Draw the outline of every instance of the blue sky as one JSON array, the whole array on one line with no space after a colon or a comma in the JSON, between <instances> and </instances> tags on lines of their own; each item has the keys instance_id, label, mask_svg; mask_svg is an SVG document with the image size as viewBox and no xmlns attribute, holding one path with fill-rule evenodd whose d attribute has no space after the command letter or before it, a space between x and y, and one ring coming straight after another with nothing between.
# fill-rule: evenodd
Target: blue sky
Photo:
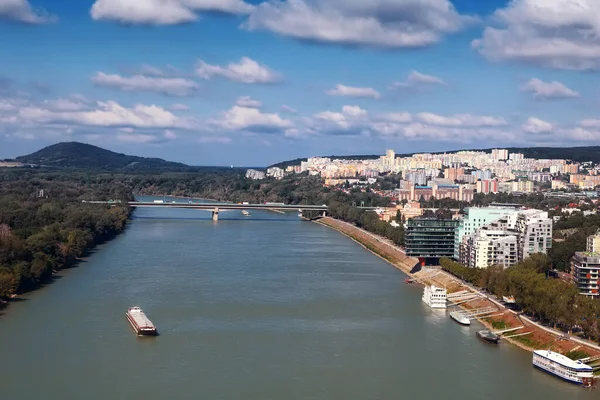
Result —
<instances>
[{"instance_id":1,"label":"blue sky","mask_svg":"<svg viewBox=\"0 0 600 400\"><path fill-rule=\"evenodd\" d=\"M600 2L592 0L297 0L0 0L0 150L0 158L14 157L60 141L82 141L129 154L160 157L196 165L260 165L303 156L337 154L382 154L389 147L399 152L432 151L503 146L566 146L598 144L600 137Z\"/></svg>"}]
</instances>

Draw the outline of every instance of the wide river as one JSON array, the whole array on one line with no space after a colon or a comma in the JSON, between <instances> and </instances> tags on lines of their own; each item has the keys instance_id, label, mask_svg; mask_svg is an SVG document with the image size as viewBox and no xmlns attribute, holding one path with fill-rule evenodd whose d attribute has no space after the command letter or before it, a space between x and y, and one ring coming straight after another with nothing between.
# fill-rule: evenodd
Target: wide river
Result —
<instances>
[{"instance_id":1,"label":"wide river","mask_svg":"<svg viewBox=\"0 0 600 400\"><path fill-rule=\"evenodd\" d=\"M505 343L493 347L476 339L477 323L468 328L457 325L443 311L434 312L421 303L421 288L403 284L404 274L342 235L323 226L299 220L296 215L254 211L251 217L243 217L239 211L221 212L221 220L214 224L207 211L139 209L125 233L102 246L78 267L62 274L55 282L13 304L0 315L0 399L233 399L256 400L315 399L333 400L408 399L598 399L598 391L587 391L532 369L530 354ZM126 308L139 304L159 328L160 337L137 338L125 317Z\"/></svg>"}]
</instances>

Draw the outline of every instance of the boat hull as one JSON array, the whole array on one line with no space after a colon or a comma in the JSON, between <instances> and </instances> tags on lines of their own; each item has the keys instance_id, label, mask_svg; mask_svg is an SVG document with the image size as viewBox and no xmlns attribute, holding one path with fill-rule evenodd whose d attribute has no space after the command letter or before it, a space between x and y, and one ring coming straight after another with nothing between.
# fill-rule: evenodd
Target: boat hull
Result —
<instances>
[{"instance_id":1,"label":"boat hull","mask_svg":"<svg viewBox=\"0 0 600 400\"><path fill-rule=\"evenodd\" d=\"M479 330L477 333L477 337L482 341L486 343L493 344L498 344L500 340L500 337L496 335L492 336L490 336L484 333L481 333Z\"/></svg>"},{"instance_id":2,"label":"boat hull","mask_svg":"<svg viewBox=\"0 0 600 400\"><path fill-rule=\"evenodd\" d=\"M588 382L581 382L576 380L572 380L570 379L555 373L554 372L539 365L533 364L534 367L539 370L569 383L585 387L587 388L592 386L592 381Z\"/></svg>"},{"instance_id":3,"label":"boat hull","mask_svg":"<svg viewBox=\"0 0 600 400\"><path fill-rule=\"evenodd\" d=\"M451 312L450 315L451 318L458 323L464 326L469 326L472 324L471 323L470 319L460 315L457 315L453 312Z\"/></svg>"},{"instance_id":4,"label":"boat hull","mask_svg":"<svg viewBox=\"0 0 600 400\"><path fill-rule=\"evenodd\" d=\"M148 329L144 329L140 328L131 316L127 313L126 312L126 317L135 332L138 336L157 336L158 332L156 328Z\"/></svg>"}]
</instances>

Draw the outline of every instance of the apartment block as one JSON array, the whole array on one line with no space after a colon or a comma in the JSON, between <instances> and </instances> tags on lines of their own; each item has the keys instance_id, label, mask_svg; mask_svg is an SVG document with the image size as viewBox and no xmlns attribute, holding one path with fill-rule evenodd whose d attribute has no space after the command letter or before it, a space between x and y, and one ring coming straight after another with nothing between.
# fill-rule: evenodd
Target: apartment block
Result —
<instances>
[{"instance_id":1,"label":"apartment block","mask_svg":"<svg viewBox=\"0 0 600 400\"><path fill-rule=\"evenodd\" d=\"M576 252L571 261L571 273L581 294L594 298L600 298L599 289L600 291L600 253L598 252L600 245L600 232L587 238L587 252Z\"/></svg>"},{"instance_id":2,"label":"apartment block","mask_svg":"<svg viewBox=\"0 0 600 400\"><path fill-rule=\"evenodd\" d=\"M459 253L457 259L464 265L475 268L486 268L492 265L501 265L508 267L517 263L536 253L547 253L552 244L552 220L548 218L548 212L537 210L514 210L486 225L476 229L473 233L464 235L465 225L462 221L462 237L457 228L457 245L454 251Z\"/></svg>"}]
</instances>

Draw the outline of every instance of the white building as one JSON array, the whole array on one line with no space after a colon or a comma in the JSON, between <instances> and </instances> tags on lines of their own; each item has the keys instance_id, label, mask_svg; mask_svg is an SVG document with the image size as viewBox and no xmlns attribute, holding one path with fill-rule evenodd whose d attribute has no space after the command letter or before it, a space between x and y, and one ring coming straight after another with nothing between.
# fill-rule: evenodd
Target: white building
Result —
<instances>
[{"instance_id":1,"label":"white building","mask_svg":"<svg viewBox=\"0 0 600 400\"><path fill-rule=\"evenodd\" d=\"M265 178L265 174L264 172L252 169L248 169L246 173L246 178L256 180L260 180Z\"/></svg>"},{"instance_id":2,"label":"white building","mask_svg":"<svg viewBox=\"0 0 600 400\"><path fill-rule=\"evenodd\" d=\"M447 289L434 286L425 286L422 298L422 301L430 307L433 308L447 308Z\"/></svg>"},{"instance_id":3,"label":"white building","mask_svg":"<svg viewBox=\"0 0 600 400\"><path fill-rule=\"evenodd\" d=\"M272 177L278 179L280 179L284 177L285 176L285 172L283 169L276 167L271 167L273 168L268 168L267 171L266 176L268 177Z\"/></svg>"},{"instance_id":4,"label":"white building","mask_svg":"<svg viewBox=\"0 0 600 400\"><path fill-rule=\"evenodd\" d=\"M548 213L543 210L521 210L506 215L478 229L472 234L463 236L460 241L458 249L459 256L458 258L463 265L475 268L486 268L493 265L501 265L508 267L521 261L536 253L547 253L552 244L552 220L548 218Z\"/></svg>"}]
</instances>

